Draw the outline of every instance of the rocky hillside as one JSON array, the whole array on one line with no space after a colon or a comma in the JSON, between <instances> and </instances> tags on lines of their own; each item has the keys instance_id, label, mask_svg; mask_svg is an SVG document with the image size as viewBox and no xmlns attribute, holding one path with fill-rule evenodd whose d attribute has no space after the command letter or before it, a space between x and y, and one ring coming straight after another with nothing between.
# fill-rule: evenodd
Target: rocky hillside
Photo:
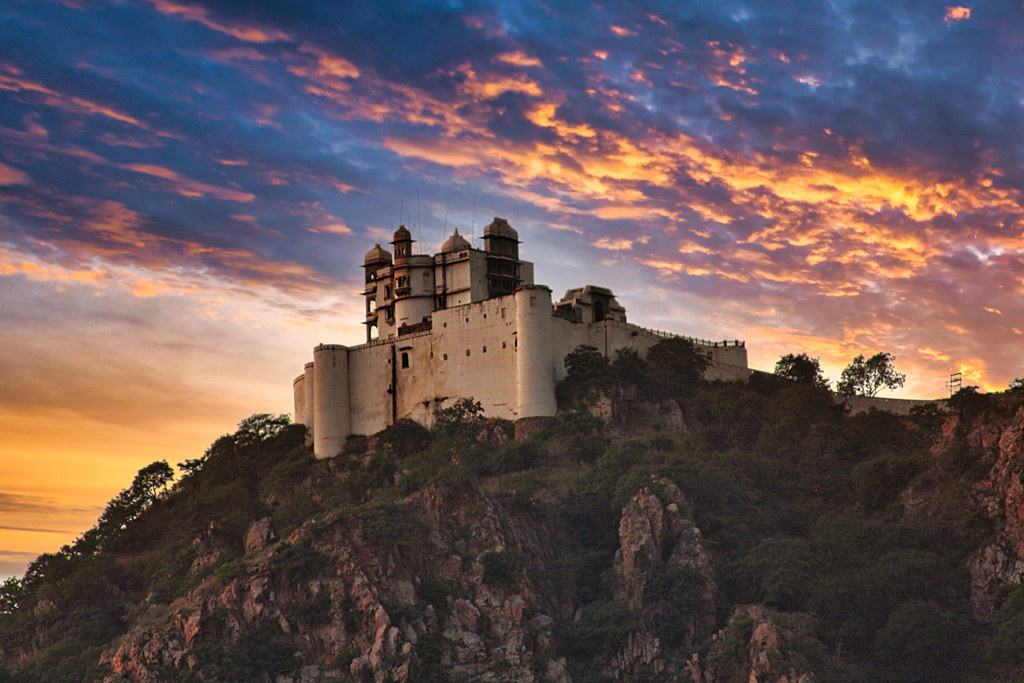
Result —
<instances>
[{"instance_id":1,"label":"rocky hillside","mask_svg":"<svg viewBox=\"0 0 1024 683\"><path fill-rule=\"evenodd\" d=\"M25 578L0 589L0 681L524 681L683 681L689 683L851 681L1012 681L1024 676L1024 395L961 396L947 414L927 409L905 419L879 412L851 417L819 387L761 377L748 385L699 383L685 363L650 366L635 357L574 373L560 393L566 411L543 433L515 442L510 424L483 419L470 402L448 409L431 432L406 422L368 439L353 441L344 457L316 462L303 445L304 430L277 417L255 416L175 473L158 463L146 469L76 544L34 562Z\"/></svg>"}]
</instances>

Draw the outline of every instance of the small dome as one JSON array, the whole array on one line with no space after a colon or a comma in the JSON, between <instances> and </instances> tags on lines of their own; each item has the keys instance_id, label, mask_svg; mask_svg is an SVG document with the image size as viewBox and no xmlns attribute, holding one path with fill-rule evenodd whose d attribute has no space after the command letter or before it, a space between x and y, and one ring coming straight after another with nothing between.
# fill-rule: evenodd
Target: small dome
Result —
<instances>
[{"instance_id":1,"label":"small dome","mask_svg":"<svg viewBox=\"0 0 1024 683\"><path fill-rule=\"evenodd\" d=\"M410 231L402 224L394 233L392 242L412 241L412 237Z\"/></svg>"},{"instance_id":2,"label":"small dome","mask_svg":"<svg viewBox=\"0 0 1024 683\"><path fill-rule=\"evenodd\" d=\"M495 217L491 223L484 228L484 237L501 237L518 240L518 232L510 225L506 219L499 217Z\"/></svg>"},{"instance_id":3,"label":"small dome","mask_svg":"<svg viewBox=\"0 0 1024 683\"><path fill-rule=\"evenodd\" d=\"M374 247L367 251L364 257L364 264L372 264L384 262L388 262L392 261L390 252L382 248L380 244L375 244Z\"/></svg>"},{"instance_id":4,"label":"small dome","mask_svg":"<svg viewBox=\"0 0 1024 683\"><path fill-rule=\"evenodd\" d=\"M457 227L453 234L446 239L442 244L440 250L442 253L455 252L471 248L471 244L459 233Z\"/></svg>"}]
</instances>

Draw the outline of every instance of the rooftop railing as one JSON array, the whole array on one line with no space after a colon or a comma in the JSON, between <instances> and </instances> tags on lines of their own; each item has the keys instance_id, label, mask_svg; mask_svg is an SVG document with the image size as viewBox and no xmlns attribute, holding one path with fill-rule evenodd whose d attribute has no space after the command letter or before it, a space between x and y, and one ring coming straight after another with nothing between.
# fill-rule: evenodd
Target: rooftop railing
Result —
<instances>
[{"instance_id":1,"label":"rooftop railing","mask_svg":"<svg viewBox=\"0 0 1024 683\"><path fill-rule=\"evenodd\" d=\"M745 347L745 341L741 340L711 340L693 337L636 325L630 324L633 327L662 338L678 338L686 340L698 346L713 348L736 347Z\"/></svg>"}]
</instances>

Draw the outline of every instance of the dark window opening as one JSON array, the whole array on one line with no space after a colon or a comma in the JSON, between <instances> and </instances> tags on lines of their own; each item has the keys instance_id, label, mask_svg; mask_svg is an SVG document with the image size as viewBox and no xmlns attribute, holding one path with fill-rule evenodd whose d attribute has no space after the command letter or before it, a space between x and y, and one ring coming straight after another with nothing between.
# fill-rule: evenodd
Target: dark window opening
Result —
<instances>
[{"instance_id":1,"label":"dark window opening","mask_svg":"<svg viewBox=\"0 0 1024 683\"><path fill-rule=\"evenodd\" d=\"M401 368L405 369L409 368L409 356L408 352L403 352L401 356Z\"/></svg>"}]
</instances>

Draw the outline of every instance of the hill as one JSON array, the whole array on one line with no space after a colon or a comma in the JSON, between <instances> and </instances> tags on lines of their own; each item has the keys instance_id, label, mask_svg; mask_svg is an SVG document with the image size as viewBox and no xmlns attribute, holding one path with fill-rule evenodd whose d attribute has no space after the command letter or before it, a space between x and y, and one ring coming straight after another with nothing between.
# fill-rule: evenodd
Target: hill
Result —
<instances>
[{"instance_id":1,"label":"hill","mask_svg":"<svg viewBox=\"0 0 1024 683\"><path fill-rule=\"evenodd\" d=\"M624 353L610 363L581 348L559 393L563 411L545 430L516 442L511 424L483 418L470 400L442 412L433 430L404 422L370 438L353 440L343 457L317 462L303 445L305 430L281 417L255 415L175 474L165 463L153 463L109 505L95 528L58 553L40 556L23 579L0 589L0 681L609 681L1010 681L1024 676L1024 488L1024 394L960 395L945 413L925 408L906 418L878 412L852 416L818 385L757 376L748 384L702 382L693 349L667 343L645 361Z\"/></svg>"}]
</instances>

